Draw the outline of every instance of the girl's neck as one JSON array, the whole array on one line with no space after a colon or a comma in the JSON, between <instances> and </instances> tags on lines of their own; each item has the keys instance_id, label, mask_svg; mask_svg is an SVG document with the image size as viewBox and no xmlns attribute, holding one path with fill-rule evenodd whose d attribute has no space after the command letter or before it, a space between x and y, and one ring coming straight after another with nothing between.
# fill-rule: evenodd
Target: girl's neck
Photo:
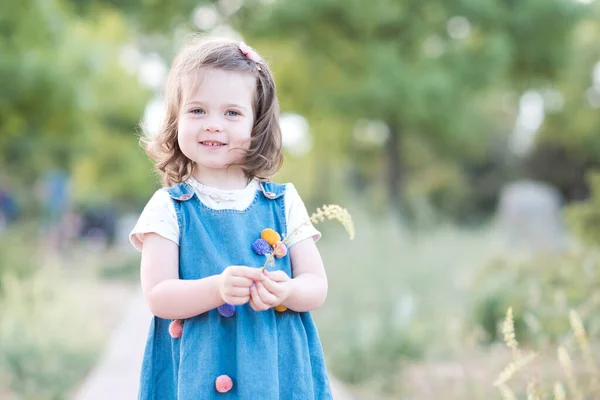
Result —
<instances>
[{"instance_id":1,"label":"girl's neck","mask_svg":"<svg viewBox=\"0 0 600 400\"><path fill-rule=\"evenodd\" d=\"M227 190L234 190L246 188L250 180L241 169L233 167L227 170L211 170L196 168L195 169L192 175L196 180L204 185L218 189Z\"/></svg>"}]
</instances>

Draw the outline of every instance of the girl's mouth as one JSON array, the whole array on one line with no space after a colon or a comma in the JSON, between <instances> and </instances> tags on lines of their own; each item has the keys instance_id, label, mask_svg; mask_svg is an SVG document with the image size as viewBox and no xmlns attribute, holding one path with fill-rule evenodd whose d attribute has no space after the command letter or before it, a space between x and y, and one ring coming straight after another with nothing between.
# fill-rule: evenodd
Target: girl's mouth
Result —
<instances>
[{"instance_id":1,"label":"girl's mouth","mask_svg":"<svg viewBox=\"0 0 600 400\"><path fill-rule=\"evenodd\" d=\"M212 147L216 148L221 147L226 145L227 144L222 142L216 141L201 141L200 144L204 145L202 146Z\"/></svg>"}]
</instances>

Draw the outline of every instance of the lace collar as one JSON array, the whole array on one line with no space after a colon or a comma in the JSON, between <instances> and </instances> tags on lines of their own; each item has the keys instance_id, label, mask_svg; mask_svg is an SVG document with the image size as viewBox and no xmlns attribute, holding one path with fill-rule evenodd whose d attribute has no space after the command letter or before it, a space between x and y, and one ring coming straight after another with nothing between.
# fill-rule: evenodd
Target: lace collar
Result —
<instances>
[{"instance_id":1,"label":"lace collar","mask_svg":"<svg viewBox=\"0 0 600 400\"><path fill-rule=\"evenodd\" d=\"M247 186L243 189L227 190L211 187L201 183L191 176L187 181L199 195L205 196L210 198L216 202L231 202L240 200L250 196L253 196L259 187L258 181L255 179L251 180Z\"/></svg>"}]
</instances>

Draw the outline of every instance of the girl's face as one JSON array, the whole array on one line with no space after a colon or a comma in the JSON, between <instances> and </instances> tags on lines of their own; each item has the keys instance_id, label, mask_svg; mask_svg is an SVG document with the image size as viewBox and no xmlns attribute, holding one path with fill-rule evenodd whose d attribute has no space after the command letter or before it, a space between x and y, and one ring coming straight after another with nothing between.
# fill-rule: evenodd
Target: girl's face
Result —
<instances>
[{"instance_id":1,"label":"girl's face","mask_svg":"<svg viewBox=\"0 0 600 400\"><path fill-rule=\"evenodd\" d=\"M196 78L200 79L198 85L184 84L183 99L178 118L178 142L183 154L195 163L195 177L219 176L230 164L242 162L245 155L244 151L249 148L254 119L253 101L256 87L256 78L250 74L240 73L209 68L204 68ZM229 174L236 168L238 173L242 172L240 168L231 167ZM196 89L189 92L185 91L186 86Z\"/></svg>"}]
</instances>

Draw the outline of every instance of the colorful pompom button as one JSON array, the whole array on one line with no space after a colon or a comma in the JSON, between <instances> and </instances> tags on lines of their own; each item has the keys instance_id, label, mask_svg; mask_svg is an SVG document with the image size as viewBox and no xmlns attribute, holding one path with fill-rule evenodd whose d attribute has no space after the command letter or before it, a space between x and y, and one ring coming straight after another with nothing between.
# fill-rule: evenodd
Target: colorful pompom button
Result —
<instances>
[{"instance_id":1,"label":"colorful pompom button","mask_svg":"<svg viewBox=\"0 0 600 400\"><path fill-rule=\"evenodd\" d=\"M287 248L285 244L284 243L280 243L278 247L275 248L274 253L274 254L276 258L280 258L284 257L287 253Z\"/></svg>"},{"instance_id":2,"label":"colorful pompom button","mask_svg":"<svg viewBox=\"0 0 600 400\"><path fill-rule=\"evenodd\" d=\"M218 311L222 316L226 317L230 317L234 315L236 310L234 305L228 304L229 303L224 303L224 304L218 307Z\"/></svg>"},{"instance_id":3,"label":"colorful pompom button","mask_svg":"<svg viewBox=\"0 0 600 400\"><path fill-rule=\"evenodd\" d=\"M220 375L222 376L217 377L215 383L216 390L220 393L225 393L232 389L233 385L233 381L232 380L229 376L225 375Z\"/></svg>"},{"instance_id":4,"label":"colorful pompom button","mask_svg":"<svg viewBox=\"0 0 600 400\"><path fill-rule=\"evenodd\" d=\"M272 250L271 245L265 240L261 238L259 239L258 239L252 244L252 248L255 253L261 256L270 253Z\"/></svg>"},{"instance_id":5,"label":"colorful pompom button","mask_svg":"<svg viewBox=\"0 0 600 400\"><path fill-rule=\"evenodd\" d=\"M278 305L273 308L278 312L285 312L287 309L287 307L283 305Z\"/></svg>"},{"instance_id":6,"label":"colorful pompom button","mask_svg":"<svg viewBox=\"0 0 600 400\"><path fill-rule=\"evenodd\" d=\"M181 320L174 320L170 323L168 331L172 338L179 338L182 336L183 326L183 321Z\"/></svg>"},{"instance_id":7,"label":"colorful pompom button","mask_svg":"<svg viewBox=\"0 0 600 400\"><path fill-rule=\"evenodd\" d=\"M281 241L281 237L280 236L277 232L270 228L265 228L261 233L261 238L265 240L270 246L274 246Z\"/></svg>"}]
</instances>

